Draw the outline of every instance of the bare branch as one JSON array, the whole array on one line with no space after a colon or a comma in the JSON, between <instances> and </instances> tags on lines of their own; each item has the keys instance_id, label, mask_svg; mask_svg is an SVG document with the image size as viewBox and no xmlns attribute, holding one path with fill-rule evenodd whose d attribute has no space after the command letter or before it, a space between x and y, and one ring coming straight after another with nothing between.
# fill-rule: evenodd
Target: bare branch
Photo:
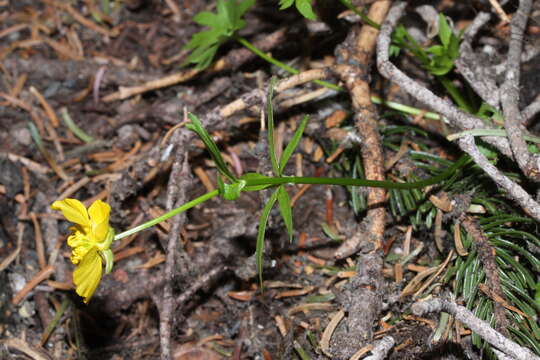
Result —
<instances>
[{"instance_id":1,"label":"bare branch","mask_svg":"<svg viewBox=\"0 0 540 360\"><path fill-rule=\"evenodd\" d=\"M522 112L523 121L524 121L523 125L526 127L530 125L534 116L540 112L540 93L535 99L535 100L528 105Z\"/></svg>"},{"instance_id":2,"label":"bare branch","mask_svg":"<svg viewBox=\"0 0 540 360\"><path fill-rule=\"evenodd\" d=\"M507 192L507 196L518 203L526 213L538 221L540 221L540 205L519 185L515 183L506 176L493 165L489 161L477 148L472 136L465 136L459 140L459 145L461 149L469 154L478 166L480 166L491 179Z\"/></svg>"},{"instance_id":3,"label":"bare branch","mask_svg":"<svg viewBox=\"0 0 540 360\"><path fill-rule=\"evenodd\" d=\"M389 352L393 347L395 343L395 341L393 337L390 336L386 336L379 341L377 343L371 351L372 355L368 356L363 360L381 360L386 359L386 357Z\"/></svg>"},{"instance_id":4,"label":"bare branch","mask_svg":"<svg viewBox=\"0 0 540 360\"><path fill-rule=\"evenodd\" d=\"M389 60L389 49L391 38L391 34L397 22L402 15L407 3L403 2L398 2L392 8L382 26L377 45L377 63L379 71L383 76L396 83L404 90L416 99L442 114L450 121L451 125L459 129L466 130L483 128L487 128L480 118L475 117L460 110L439 97L413 80L392 64ZM513 158L507 139L499 137L487 136L482 139L494 146L505 155Z\"/></svg>"},{"instance_id":5,"label":"bare branch","mask_svg":"<svg viewBox=\"0 0 540 360\"><path fill-rule=\"evenodd\" d=\"M420 316L426 313L433 312L437 313L443 311L452 315L493 346L508 355L516 359L540 360L540 358L527 348L523 347L508 339L498 332L490 327L488 323L478 318L466 308L450 301L439 299L435 299L427 301L419 302L413 304L412 309L413 313Z\"/></svg>"},{"instance_id":6,"label":"bare branch","mask_svg":"<svg viewBox=\"0 0 540 360\"><path fill-rule=\"evenodd\" d=\"M512 20L511 27L511 38L508 52L506 77L505 81L501 87L501 102L505 119L505 127L508 139L510 143L513 154L520 168L526 176L536 181L540 181L539 159L538 156L531 154L523 137L522 126L523 118L518 106L519 96L520 72L520 62L522 50L522 45L523 35L532 4L532 0L521 0L520 5Z\"/></svg>"},{"instance_id":7,"label":"bare branch","mask_svg":"<svg viewBox=\"0 0 540 360\"><path fill-rule=\"evenodd\" d=\"M473 49L471 43L474 37L481 27L490 20L491 14L484 12L479 12L465 33L460 48L460 55L455 64L456 68L480 97L487 103L495 108L499 108L499 90L496 83L494 74L492 73L478 61L478 58Z\"/></svg>"}]
</instances>

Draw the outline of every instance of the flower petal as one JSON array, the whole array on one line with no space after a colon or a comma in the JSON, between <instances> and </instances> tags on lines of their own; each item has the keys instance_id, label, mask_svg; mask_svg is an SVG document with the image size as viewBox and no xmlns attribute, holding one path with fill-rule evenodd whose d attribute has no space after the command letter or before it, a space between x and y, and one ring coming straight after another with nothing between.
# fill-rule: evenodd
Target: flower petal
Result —
<instances>
[{"instance_id":1,"label":"flower petal","mask_svg":"<svg viewBox=\"0 0 540 360\"><path fill-rule=\"evenodd\" d=\"M98 252L97 248L93 247L84 257L75 270L73 275L73 279L76 289L77 294L84 297L84 302L88 303L95 291L101 279L102 271L102 259Z\"/></svg>"},{"instance_id":2,"label":"flower petal","mask_svg":"<svg viewBox=\"0 0 540 360\"><path fill-rule=\"evenodd\" d=\"M110 206L106 203L100 200L96 200L89 208L88 211L92 224L92 234L95 241L100 242L104 241L107 235L109 228L109 223Z\"/></svg>"},{"instance_id":3,"label":"flower petal","mask_svg":"<svg viewBox=\"0 0 540 360\"><path fill-rule=\"evenodd\" d=\"M90 227L91 225L87 210L84 206L80 201L76 199L67 198L61 201L56 201L51 205L51 209L63 211L62 212L65 218L69 221L82 226L86 227Z\"/></svg>"}]
</instances>

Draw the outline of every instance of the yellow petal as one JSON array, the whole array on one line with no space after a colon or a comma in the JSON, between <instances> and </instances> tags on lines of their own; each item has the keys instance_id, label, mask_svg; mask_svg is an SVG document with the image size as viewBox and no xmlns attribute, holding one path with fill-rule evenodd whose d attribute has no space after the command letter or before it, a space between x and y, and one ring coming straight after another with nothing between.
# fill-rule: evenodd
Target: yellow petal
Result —
<instances>
[{"instance_id":1,"label":"yellow petal","mask_svg":"<svg viewBox=\"0 0 540 360\"><path fill-rule=\"evenodd\" d=\"M101 279L102 271L102 261L101 257L98 253L97 248L93 247L84 257L75 270L73 276L73 281L76 287L77 294L84 298L84 302L88 303L95 291Z\"/></svg>"},{"instance_id":2,"label":"yellow petal","mask_svg":"<svg viewBox=\"0 0 540 360\"><path fill-rule=\"evenodd\" d=\"M51 206L52 209L62 211L64 216L67 220L85 227L90 227L91 223L86 209L82 203L78 200L68 198L61 201L55 201Z\"/></svg>"},{"instance_id":3,"label":"yellow petal","mask_svg":"<svg viewBox=\"0 0 540 360\"><path fill-rule=\"evenodd\" d=\"M107 233L109 229L109 223L110 206L106 203L100 200L96 200L89 208L88 211L92 224L92 230L93 236L95 241L101 242L105 240Z\"/></svg>"}]
</instances>

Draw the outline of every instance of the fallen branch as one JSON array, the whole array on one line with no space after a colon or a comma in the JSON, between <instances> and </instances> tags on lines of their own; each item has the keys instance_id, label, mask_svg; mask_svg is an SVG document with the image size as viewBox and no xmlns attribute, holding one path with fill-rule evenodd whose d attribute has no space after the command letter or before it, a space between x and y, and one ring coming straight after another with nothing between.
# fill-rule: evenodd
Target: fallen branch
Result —
<instances>
[{"instance_id":1,"label":"fallen branch","mask_svg":"<svg viewBox=\"0 0 540 360\"><path fill-rule=\"evenodd\" d=\"M493 346L508 355L516 359L540 360L540 357L536 356L533 352L526 348L521 346L505 337L494 329L486 322L478 318L470 311L464 307L450 301L439 299L434 299L426 301L418 302L412 305L412 310L415 315L421 316L426 313L436 312L434 313L446 312L455 317L455 319L461 322Z\"/></svg>"}]
</instances>

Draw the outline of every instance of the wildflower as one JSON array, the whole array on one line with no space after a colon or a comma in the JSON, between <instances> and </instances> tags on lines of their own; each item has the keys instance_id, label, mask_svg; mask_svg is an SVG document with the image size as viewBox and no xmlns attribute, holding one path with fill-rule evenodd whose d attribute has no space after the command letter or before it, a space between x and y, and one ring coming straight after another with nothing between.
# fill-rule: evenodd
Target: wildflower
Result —
<instances>
[{"instance_id":1,"label":"wildflower","mask_svg":"<svg viewBox=\"0 0 540 360\"><path fill-rule=\"evenodd\" d=\"M95 201L87 210L79 200L69 198L59 201L55 201L51 206L52 209L61 211L67 220L76 224L70 228L72 232L67 241L68 245L72 248L71 261L77 266L73 274L73 281L76 287L77 294L84 298L84 302L88 303L95 291L101 279L102 271L102 261L105 261L107 274L112 270L113 262L113 255L110 247L115 234L114 229L109 226L110 205L100 200Z\"/></svg>"}]
</instances>

